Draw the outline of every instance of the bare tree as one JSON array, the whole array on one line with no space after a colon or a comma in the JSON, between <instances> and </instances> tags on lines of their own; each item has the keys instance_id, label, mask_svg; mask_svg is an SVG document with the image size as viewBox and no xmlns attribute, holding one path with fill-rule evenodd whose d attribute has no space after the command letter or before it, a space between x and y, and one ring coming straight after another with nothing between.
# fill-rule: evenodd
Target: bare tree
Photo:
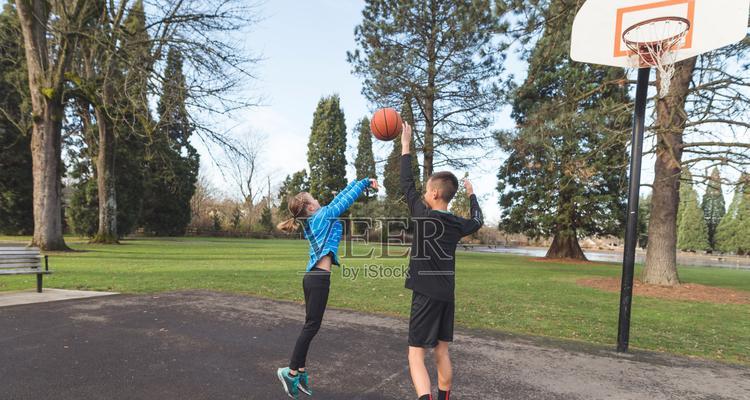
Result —
<instances>
[{"instance_id":1,"label":"bare tree","mask_svg":"<svg viewBox=\"0 0 750 400\"><path fill-rule=\"evenodd\" d=\"M99 227L94 242L105 243L117 243L117 203L115 189L115 165L116 125L129 125L132 110L139 110L136 116L145 127L153 125L148 117L148 97L158 97L164 85L164 78L158 66L166 47L178 48L188 65L189 77L187 98L194 111L193 122L198 129L201 139L229 147L233 146L223 133L214 131L199 119L201 114L219 113L223 114L255 104L253 100L234 95L237 89L252 76L246 69L257 60L248 56L228 39L221 38L253 23L254 9L236 0L227 0L214 4L193 0L164 0L153 3L151 9L162 11L141 28L144 32L133 32L133 26L126 26L127 10L143 10L142 1L121 0L109 2L96 2L98 19L88 26L81 47L80 68L70 81L79 100L93 107L98 129L96 163L99 204ZM136 47L145 50L133 55L128 47ZM140 80L150 78L150 82L134 82L130 77Z\"/></svg>"},{"instance_id":2,"label":"bare tree","mask_svg":"<svg viewBox=\"0 0 750 400\"><path fill-rule=\"evenodd\" d=\"M31 244L46 250L68 250L62 234L61 187L61 130L64 117L64 87L73 57L75 53L83 26L95 16L91 0L48 1L44 0L15 0L21 26L28 70L33 117L32 126L32 142L34 193L34 234Z\"/></svg>"},{"instance_id":3,"label":"bare tree","mask_svg":"<svg viewBox=\"0 0 750 400\"><path fill-rule=\"evenodd\" d=\"M656 115L652 131L656 140L656 146L652 151L656 156L646 262L643 274L643 282L661 285L674 285L679 284L676 262L676 243L677 239L676 220L679 202L680 177L682 168L692 168L710 171L714 166L735 171L737 176L750 165L750 75L746 74L749 67L750 41L750 36L741 43L678 63L671 85L670 93L665 98L656 100ZM693 180L704 181L709 179L709 172L695 174Z\"/></svg>"},{"instance_id":4,"label":"bare tree","mask_svg":"<svg viewBox=\"0 0 750 400\"><path fill-rule=\"evenodd\" d=\"M192 216L191 220L196 221L209 211L207 209L210 204L214 203L218 197L217 190L206 176L204 171L200 172L196 185L196 189L191 200L191 210Z\"/></svg>"},{"instance_id":5,"label":"bare tree","mask_svg":"<svg viewBox=\"0 0 750 400\"><path fill-rule=\"evenodd\" d=\"M265 137L250 133L235 142L233 148L228 148L225 152L226 160L223 166L223 169L232 181L242 197L242 199L250 214L258 200L262 196L266 181L262 175L262 164L261 151L264 146Z\"/></svg>"}]
</instances>

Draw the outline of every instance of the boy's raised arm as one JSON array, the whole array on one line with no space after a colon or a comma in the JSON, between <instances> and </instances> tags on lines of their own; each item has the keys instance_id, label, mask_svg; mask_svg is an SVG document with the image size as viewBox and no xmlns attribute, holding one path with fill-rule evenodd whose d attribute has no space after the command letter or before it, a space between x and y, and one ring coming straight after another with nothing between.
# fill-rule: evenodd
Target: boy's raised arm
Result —
<instances>
[{"instance_id":1,"label":"boy's raised arm","mask_svg":"<svg viewBox=\"0 0 750 400\"><path fill-rule=\"evenodd\" d=\"M412 169L411 161L410 148L412 132L412 128L408 123L404 123L401 136L402 152L400 163L400 186L406 198L409 209L412 216L421 216L427 213L427 208L421 200L421 196L416 190Z\"/></svg>"},{"instance_id":2,"label":"boy's raised arm","mask_svg":"<svg viewBox=\"0 0 750 400\"><path fill-rule=\"evenodd\" d=\"M483 225L483 215L476 196L473 190L473 186L469 180L465 178L464 182L470 202L470 219L465 221L462 227L462 232L463 236L469 235L479 230Z\"/></svg>"}]
</instances>

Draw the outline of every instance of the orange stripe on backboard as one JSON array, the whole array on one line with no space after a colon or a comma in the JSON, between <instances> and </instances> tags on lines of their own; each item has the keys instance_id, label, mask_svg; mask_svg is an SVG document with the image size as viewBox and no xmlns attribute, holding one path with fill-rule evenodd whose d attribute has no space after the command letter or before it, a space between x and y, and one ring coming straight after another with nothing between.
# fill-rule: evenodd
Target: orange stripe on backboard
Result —
<instances>
[{"instance_id":1,"label":"orange stripe on backboard","mask_svg":"<svg viewBox=\"0 0 750 400\"><path fill-rule=\"evenodd\" d=\"M685 44L680 49L692 48L694 26L695 4L695 0L667 0L658 2L645 4L617 9L617 14L614 44L614 57L618 57L629 56L631 52L627 49L622 49L623 20L623 16L628 13L682 4L688 4L688 14L686 18L690 21L691 25L685 39Z\"/></svg>"}]
</instances>

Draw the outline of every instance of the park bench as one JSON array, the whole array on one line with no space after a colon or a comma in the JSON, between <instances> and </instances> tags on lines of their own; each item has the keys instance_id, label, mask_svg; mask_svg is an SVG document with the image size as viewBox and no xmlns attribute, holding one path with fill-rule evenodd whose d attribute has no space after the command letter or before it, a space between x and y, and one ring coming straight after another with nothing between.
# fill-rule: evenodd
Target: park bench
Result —
<instances>
[{"instance_id":1,"label":"park bench","mask_svg":"<svg viewBox=\"0 0 750 400\"><path fill-rule=\"evenodd\" d=\"M18 275L33 274L37 275L37 292L42 293L43 276L53 272L49 271L47 255L42 256L38 248L18 247L0 247L0 275ZM44 268L42 268L42 258L44 261Z\"/></svg>"}]
</instances>

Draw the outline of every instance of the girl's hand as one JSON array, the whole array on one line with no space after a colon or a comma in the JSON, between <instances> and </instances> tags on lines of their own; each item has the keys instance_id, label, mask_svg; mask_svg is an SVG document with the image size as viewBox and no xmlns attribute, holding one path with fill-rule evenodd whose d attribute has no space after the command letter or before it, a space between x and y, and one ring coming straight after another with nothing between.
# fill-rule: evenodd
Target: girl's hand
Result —
<instances>
[{"instance_id":1,"label":"girl's hand","mask_svg":"<svg viewBox=\"0 0 750 400\"><path fill-rule=\"evenodd\" d=\"M380 189L379 188L378 183L376 179L370 179L370 187L376 190Z\"/></svg>"}]
</instances>

